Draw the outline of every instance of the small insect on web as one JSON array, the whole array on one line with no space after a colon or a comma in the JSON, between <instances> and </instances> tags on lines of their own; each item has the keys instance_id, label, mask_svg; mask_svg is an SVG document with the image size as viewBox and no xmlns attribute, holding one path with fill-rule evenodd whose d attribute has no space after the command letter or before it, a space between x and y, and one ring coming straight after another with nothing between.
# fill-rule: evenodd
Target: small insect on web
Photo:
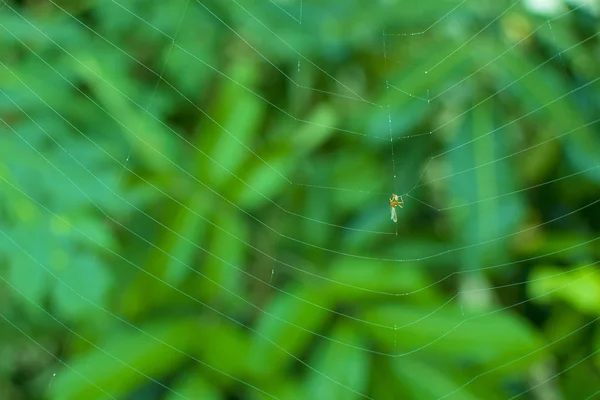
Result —
<instances>
[{"instance_id":1,"label":"small insect on web","mask_svg":"<svg viewBox=\"0 0 600 400\"><path fill-rule=\"evenodd\" d=\"M396 194L392 194L389 200L391 215L391 219L393 222L397 222L397 218L396 207L398 206L402 209L404 205L404 201L403 197Z\"/></svg>"}]
</instances>

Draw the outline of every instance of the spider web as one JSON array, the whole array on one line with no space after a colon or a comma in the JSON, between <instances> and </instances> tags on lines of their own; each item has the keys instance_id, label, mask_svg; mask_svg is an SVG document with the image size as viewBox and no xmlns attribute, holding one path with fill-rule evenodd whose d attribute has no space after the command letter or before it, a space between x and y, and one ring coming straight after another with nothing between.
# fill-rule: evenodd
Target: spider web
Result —
<instances>
[{"instance_id":1,"label":"spider web","mask_svg":"<svg viewBox=\"0 0 600 400\"><path fill-rule=\"evenodd\" d=\"M598 348L593 329L598 318L598 153L598 24L596 3L515 1L484 4L466 0L417 4L389 1L366 5L359 2L207 1L147 2L102 0L89 6L47 0L25 7L2 1L2 143L2 286L3 352L15 364L2 365L6 395L57 398L517 398L590 398L600 390L594 379ZM390 221L387 199L394 192L405 200L396 225ZM354 15L345 9L369 10Z\"/></svg>"}]
</instances>

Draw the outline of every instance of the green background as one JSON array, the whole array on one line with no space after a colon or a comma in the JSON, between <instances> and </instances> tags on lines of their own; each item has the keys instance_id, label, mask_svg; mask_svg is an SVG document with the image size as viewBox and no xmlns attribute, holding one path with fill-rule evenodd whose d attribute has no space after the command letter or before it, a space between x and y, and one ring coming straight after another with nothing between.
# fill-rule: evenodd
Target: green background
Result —
<instances>
[{"instance_id":1,"label":"green background","mask_svg":"<svg viewBox=\"0 0 600 400\"><path fill-rule=\"evenodd\" d=\"M268 0L112 1L1 1L0 16L0 399L258 399L274 397L285 399L508 399L583 399L600 389L599 354L600 278L596 273L600 250L600 123L598 7L558 3L555 9L540 14L520 1L465 1ZM397 225L390 221L388 200L391 193L405 194Z\"/></svg>"}]
</instances>

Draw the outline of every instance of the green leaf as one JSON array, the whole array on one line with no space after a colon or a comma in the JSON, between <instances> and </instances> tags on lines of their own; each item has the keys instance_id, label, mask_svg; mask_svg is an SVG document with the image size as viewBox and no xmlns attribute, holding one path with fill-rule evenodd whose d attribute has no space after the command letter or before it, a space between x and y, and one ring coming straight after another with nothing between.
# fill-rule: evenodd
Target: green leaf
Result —
<instances>
[{"instance_id":1,"label":"green leaf","mask_svg":"<svg viewBox=\"0 0 600 400\"><path fill-rule=\"evenodd\" d=\"M157 322L141 326L145 334L131 328L115 329L107 336L98 341L97 348L93 346L73 358L69 364L72 368L115 397L126 397L137 389L149 384L159 385L148 378L162 381L167 373L181 364L185 358L182 354L149 337L148 334L153 336L184 352L190 352L190 342L186 332L199 329L197 323L183 319ZM106 397L94 387L85 381L71 369L64 368L56 373L56 379L50 390L50 398L55 400L80 399L102 399Z\"/></svg>"}]
</instances>

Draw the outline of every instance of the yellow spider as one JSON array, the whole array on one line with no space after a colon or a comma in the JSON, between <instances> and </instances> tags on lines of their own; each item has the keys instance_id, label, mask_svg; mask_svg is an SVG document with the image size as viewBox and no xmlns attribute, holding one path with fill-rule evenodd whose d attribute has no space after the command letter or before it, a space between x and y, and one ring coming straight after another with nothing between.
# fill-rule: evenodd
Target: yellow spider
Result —
<instances>
[{"instance_id":1,"label":"yellow spider","mask_svg":"<svg viewBox=\"0 0 600 400\"><path fill-rule=\"evenodd\" d=\"M396 194L392 194L389 200L390 207L391 213L391 219L393 222L397 222L397 218L396 207L398 206L402 209L404 205L404 201L403 197Z\"/></svg>"}]
</instances>

